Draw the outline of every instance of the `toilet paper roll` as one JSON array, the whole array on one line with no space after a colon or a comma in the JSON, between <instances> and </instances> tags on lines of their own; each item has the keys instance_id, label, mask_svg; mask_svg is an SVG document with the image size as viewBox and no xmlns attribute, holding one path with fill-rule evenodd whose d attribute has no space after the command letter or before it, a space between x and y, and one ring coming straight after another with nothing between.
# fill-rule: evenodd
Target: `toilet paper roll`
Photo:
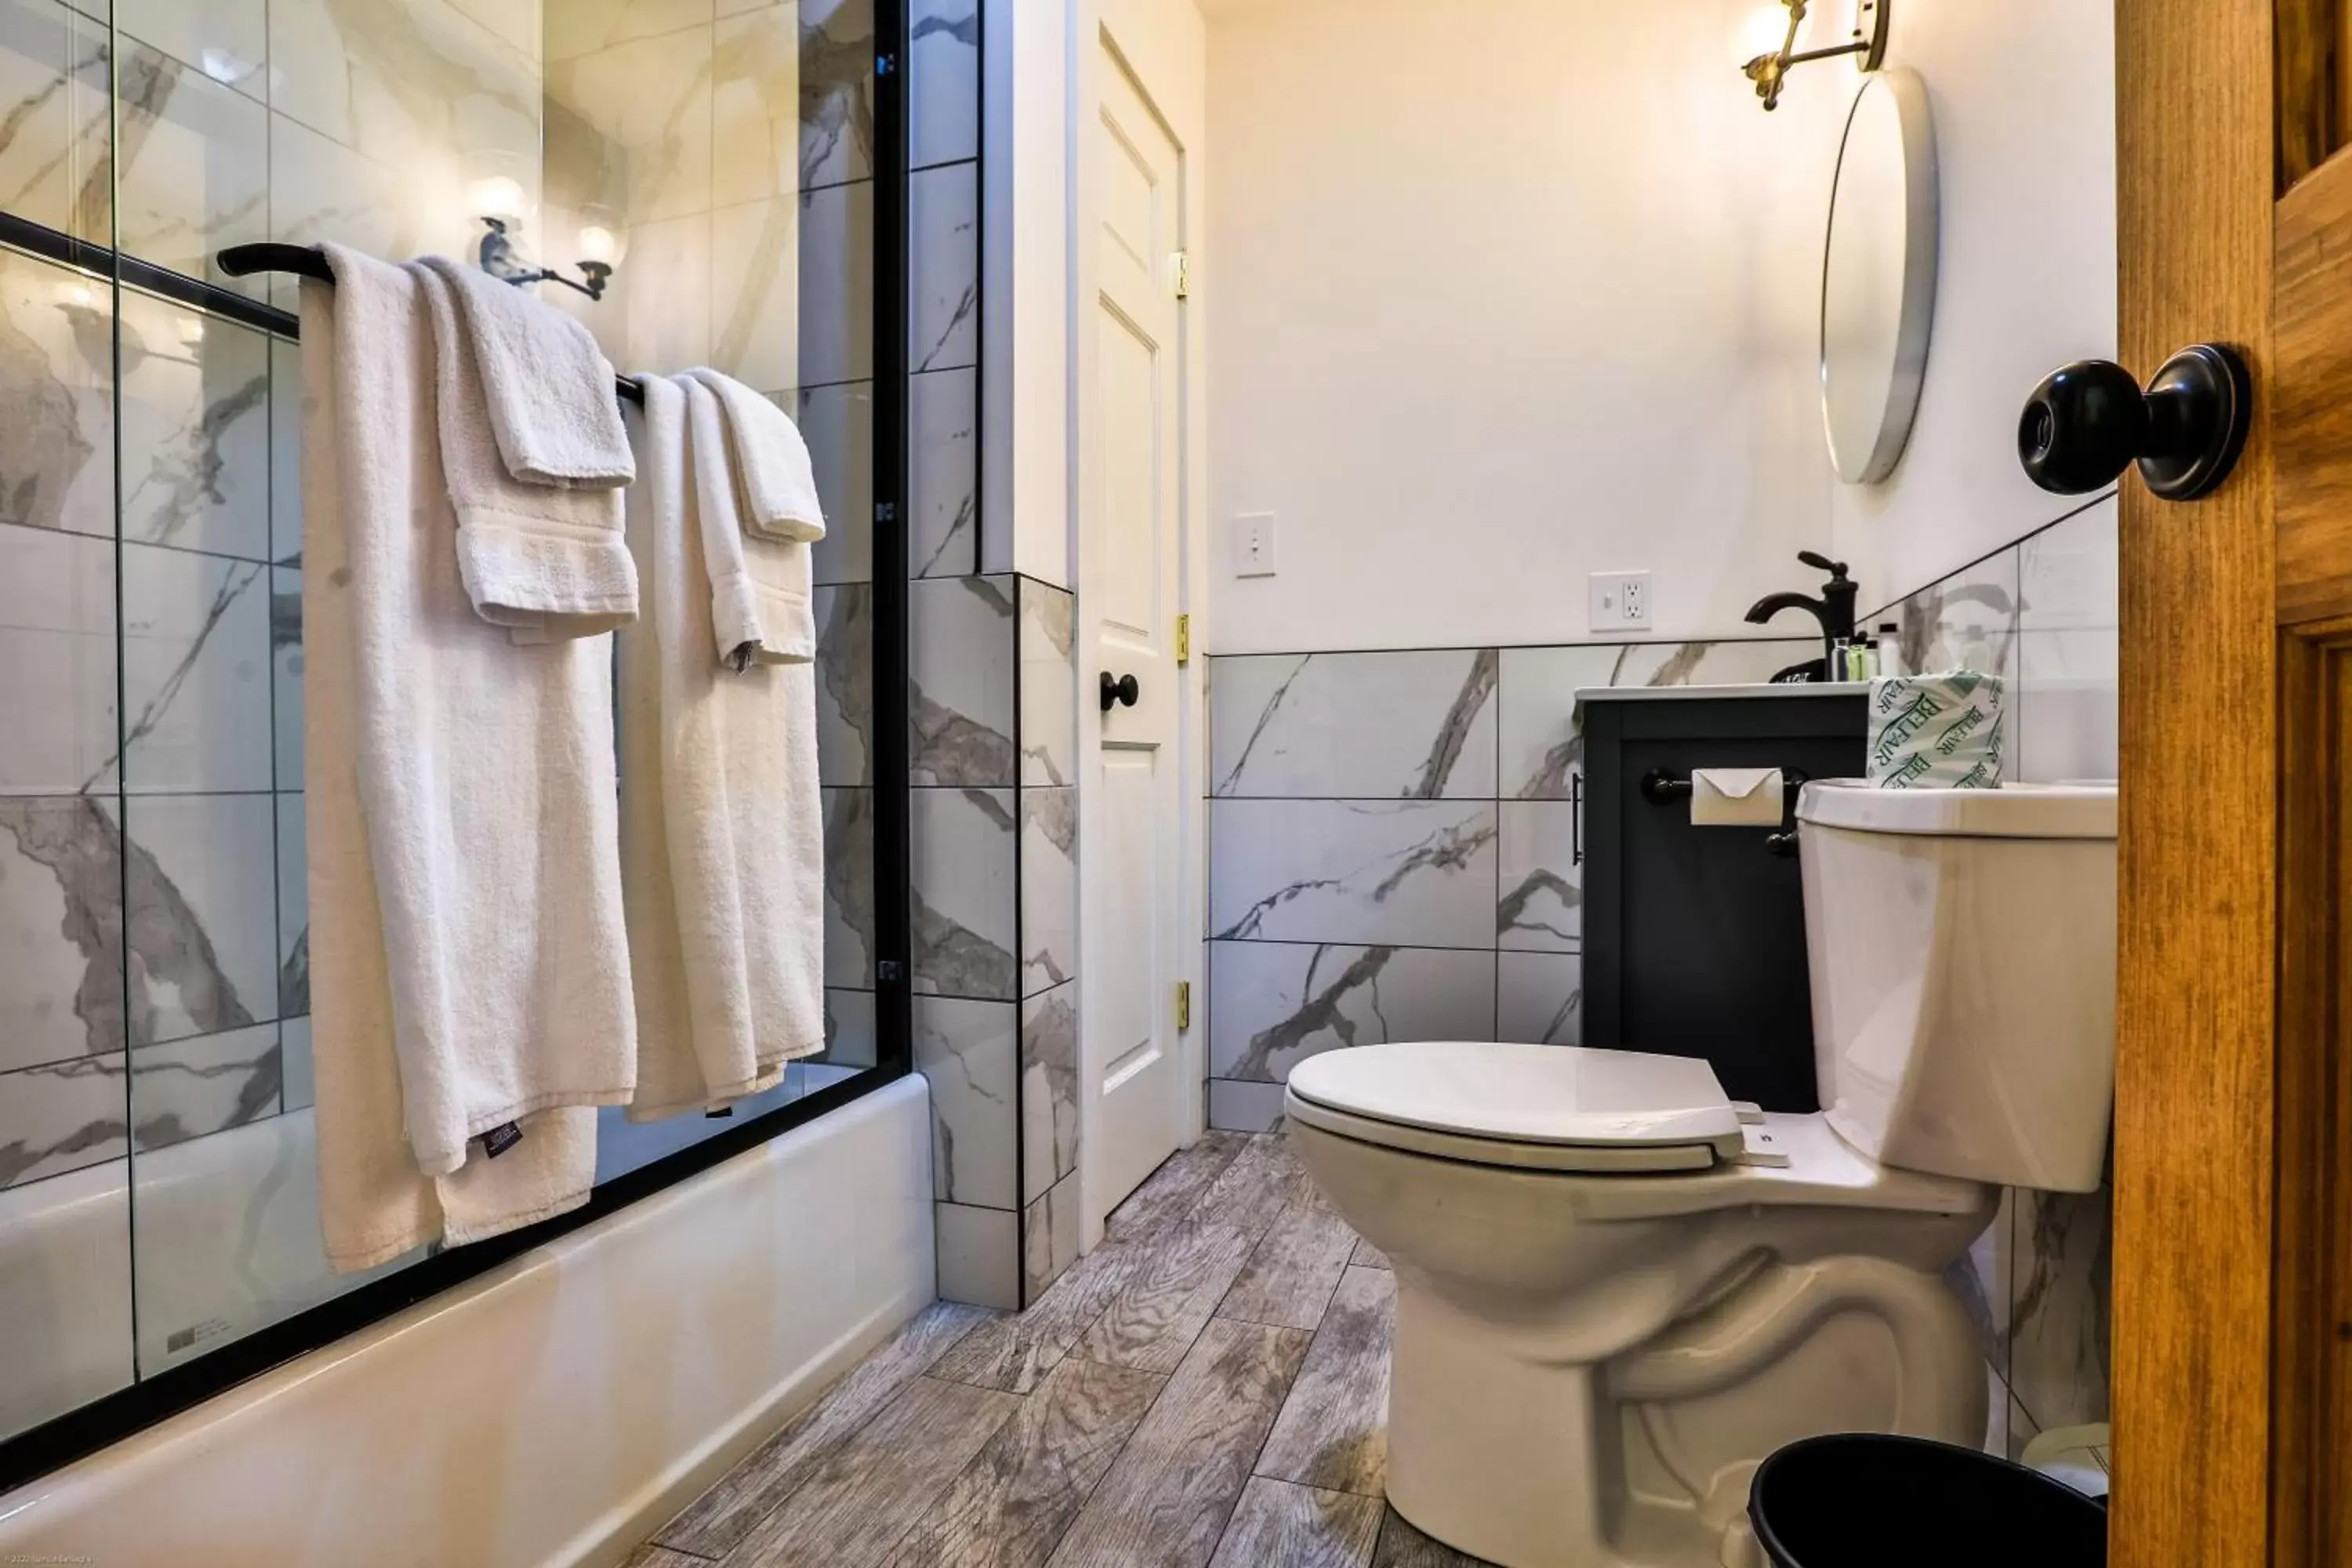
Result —
<instances>
[{"instance_id":1,"label":"toilet paper roll","mask_svg":"<svg viewBox=\"0 0 2352 1568\"><path fill-rule=\"evenodd\" d=\"M2001 679L1972 670L1962 669L1937 674L1882 678L1873 682L1868 734L1867 777L1879 788L1999 788L2003 771L2005 691Z\"/></svg>"},{"instance_id":2,"label":"toilet paper roll","mask_svg":"<svg viewBox=\"0 0 2352 1568\"><path fill-rule=\"evenodd\" d=\"M1695 826L1759 826L1778 827L1783 820L1784 780L1780 769L1701 768L1692 772L1691 820Z\"/></svg>"}]
</instances>

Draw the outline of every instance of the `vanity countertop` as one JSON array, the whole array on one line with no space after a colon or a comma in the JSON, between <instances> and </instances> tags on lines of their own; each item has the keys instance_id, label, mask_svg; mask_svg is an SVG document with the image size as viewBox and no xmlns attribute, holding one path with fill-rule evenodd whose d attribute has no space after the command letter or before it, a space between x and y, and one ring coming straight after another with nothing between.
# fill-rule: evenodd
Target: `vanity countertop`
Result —
<instances>
[{"instance_id":1,"label":"vanity countertop","mask_svg":"<svg viewBox=\"0 0 2352 1568\"><path fill-rule=\"evenodd\" d=\"M1745 683L1740 684L1604 687L1579 689L1573 696L1578 703L1611 701L1676 701L1785 698L1853 696L1869 692L1869 682Z\"/></svg>"}]
</instances>

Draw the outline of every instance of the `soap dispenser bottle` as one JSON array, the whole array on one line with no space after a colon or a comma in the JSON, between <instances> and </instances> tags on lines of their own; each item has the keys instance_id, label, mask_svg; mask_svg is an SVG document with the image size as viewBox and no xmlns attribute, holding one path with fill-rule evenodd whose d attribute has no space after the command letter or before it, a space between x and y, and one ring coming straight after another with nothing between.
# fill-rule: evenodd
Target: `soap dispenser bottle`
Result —
<instances>
[{"instance_id":1,"label":"soap dispenser bottle","mask_svg":"<svg viewBox=\"0 0 2352 1568\"><path fill-rule=\"evenodd\" d=\"M1875 676L1886 678L1898 677L1910 672L1904 670L1899 625L1893 622L1884 622L1877 626L1877 653Z\"/></svg>"}]
</instances>

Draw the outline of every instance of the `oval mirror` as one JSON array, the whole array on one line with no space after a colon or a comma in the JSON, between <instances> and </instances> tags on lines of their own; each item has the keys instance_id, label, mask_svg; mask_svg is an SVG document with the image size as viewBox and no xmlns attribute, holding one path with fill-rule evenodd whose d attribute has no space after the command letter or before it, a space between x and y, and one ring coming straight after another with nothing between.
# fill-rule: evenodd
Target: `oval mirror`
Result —
<instances>
[{"instance_id":1,"label":"oval mirror","mask_svg":"<svg viewBox=\"0 0 2352 1568\"><path fill-rule=\"evenodd\" d=\"M1932 121L1926 85L1915 72L1893 68L1869 77L1851 107L1835 174L1822 283L1820 363L1825 426L1832 462L1841 479L1850 484L1874 483L1891 476L1903 453L1916 410L1927 359L1937 262L1938 187Z\"/></svg>"}]
</instances>

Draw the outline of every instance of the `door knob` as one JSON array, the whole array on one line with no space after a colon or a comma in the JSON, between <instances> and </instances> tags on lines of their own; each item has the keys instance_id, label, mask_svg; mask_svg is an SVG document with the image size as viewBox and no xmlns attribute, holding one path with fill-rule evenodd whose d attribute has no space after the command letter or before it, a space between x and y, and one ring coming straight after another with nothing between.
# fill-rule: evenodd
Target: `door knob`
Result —
<instances>
[{"instance_id":1,"label":"door knob","mask_svg":"<svg viewBox=\"0 0 2352 1568\"><path fill-rule=\"evenodd\" d=\"M2084 494L2112 482L2135 461L2147 488L2161 499L2188 501L2210 492L2226 479L2243 447L2252 413L2251 378L2242 356L2223 344L2195 344L2166 360L2144 393L2127 370L2109 361L2079 361L2056 369L2033 390L2023 409L2018 433L2019 457L2028 477L2042 489L2062 494Z\"/></svg>"},{"instance_id":2,"label":"door knob","mask_svg":"<svg viewBox=\"0 0 2352 1568\"><path fill-rule=\"evenodd\" d=\"M1116 705L1135 706L1139 698L1139 685L1132 673L1116 679L1108 671L1102 671L1099 677L1100 706L1106 713Z\"/></svg>"}]
</instances>

